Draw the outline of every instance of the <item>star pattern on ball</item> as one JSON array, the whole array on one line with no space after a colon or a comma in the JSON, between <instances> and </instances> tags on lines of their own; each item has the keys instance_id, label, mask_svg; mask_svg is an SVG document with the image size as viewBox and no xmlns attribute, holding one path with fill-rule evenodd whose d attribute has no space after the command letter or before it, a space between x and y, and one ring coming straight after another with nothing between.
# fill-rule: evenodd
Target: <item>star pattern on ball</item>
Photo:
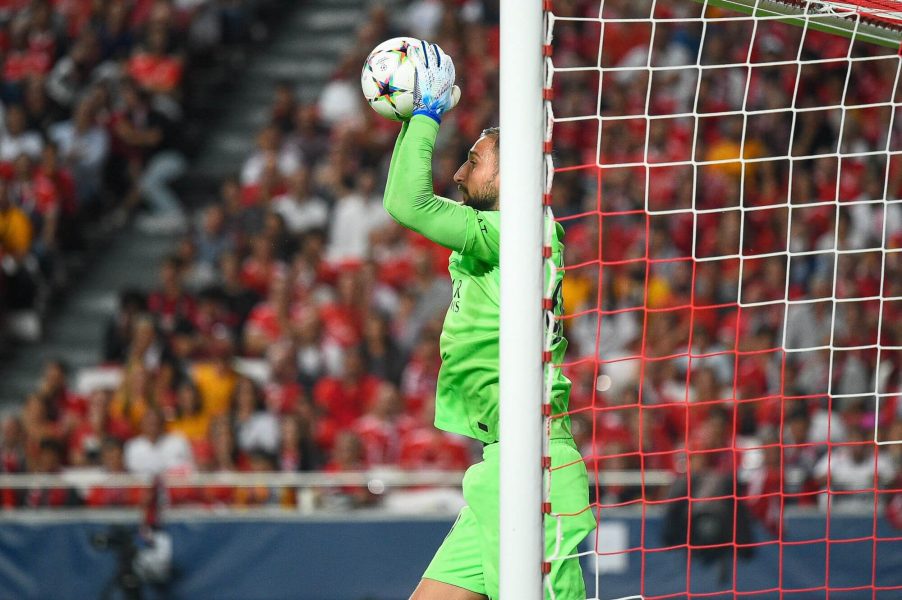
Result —
<instances>
[{"instance_id":1,"label":"star pattern on ball","mask_svg":"<svg viewBox=\"0 0 902 600\"><path fill-rule=\"evenodd\" d=\"M378 93L376 98L384 98L394 107L395 105L393 96L396 92L403 91L401 88L392 85L390 78L383 81L373 78L378 87Z\"/></svg>"},{"instance_id":2,"label":"star pattern on ball","mask_svg":"<svg viewBox=\"0 0 902 600\"><path fill-rule=\"evenodd\" d=\"M401 61L402 62L407 59L409 48L410 50L410 44L405 40L400 47L393 51L402 56Z\"/></svg>"}]
</instances>

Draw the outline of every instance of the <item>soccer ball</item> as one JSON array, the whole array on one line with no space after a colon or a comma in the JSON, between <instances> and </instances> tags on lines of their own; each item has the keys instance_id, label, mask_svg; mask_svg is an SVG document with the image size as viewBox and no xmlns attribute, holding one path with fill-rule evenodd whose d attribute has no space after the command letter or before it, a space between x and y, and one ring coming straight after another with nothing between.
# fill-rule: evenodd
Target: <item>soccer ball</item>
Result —
<instances>
[{"instance_id":1,"label":"soccer ball","mask_svg":"<svg viewBox=\"0 0 902 600\"><path fill-rule=\"evenodd\" d=\"M364 63L361 75L361 87L368 104L380 115L390 120L401 121L409 119L413 112L413 95L416 78L416 68L407 52L416 45L420 44L420 40L409 37L399 37L382 42L369 54Z\"/></svg>"}]
</instances>

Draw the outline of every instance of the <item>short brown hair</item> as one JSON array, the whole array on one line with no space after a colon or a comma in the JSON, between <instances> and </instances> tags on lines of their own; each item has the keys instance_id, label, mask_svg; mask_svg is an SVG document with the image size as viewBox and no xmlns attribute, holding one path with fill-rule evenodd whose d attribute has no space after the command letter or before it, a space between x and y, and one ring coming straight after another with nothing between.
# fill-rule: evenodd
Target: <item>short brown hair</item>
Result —
<instances>
[{"instance_id":1,"label":"short brown hair","mask_svg":"<svg viewBox=\"0 0 902 600\"><path fill-rule=\"evenodd\" d=\"M495 171L496 175L500 169L500 156L499 149L500 131L500 127L494 126L482 130L481 137L488 137L492 139L494 143L494 147L496 162Z\"/></svg>"},{"instance_id":2,"label":"short brown hair","mask_svg":"<svg viewBox=\"0 0 902 600\"><path fill-rule=\"evenodd\" d=\"M495 126L484 129L481 133L481 137L491 137L494 142L496 151L497 151L500 137L500 127Z\"/></svg>"}]
</instances>

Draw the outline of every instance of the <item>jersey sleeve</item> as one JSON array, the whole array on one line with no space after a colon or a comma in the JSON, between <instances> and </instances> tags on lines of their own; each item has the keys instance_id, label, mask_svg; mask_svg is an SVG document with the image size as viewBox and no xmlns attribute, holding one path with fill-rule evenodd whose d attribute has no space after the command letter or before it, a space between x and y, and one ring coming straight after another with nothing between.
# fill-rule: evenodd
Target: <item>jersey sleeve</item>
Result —
<instances>
[{"instance_id":1,"label":"jersey sleeve","mask_svg":"<svg viewBox=\"0 0 902 600\"><path fill-rule=\"evenodd\" d=\"M439 125L427 116L417 115L403 126L393 153L384 198L384 208L400 224L447 248L495 265L499 262L500 231L497 211L480 211L434 194L432 178L432 156Z\"/></svg>"}]
</instances>

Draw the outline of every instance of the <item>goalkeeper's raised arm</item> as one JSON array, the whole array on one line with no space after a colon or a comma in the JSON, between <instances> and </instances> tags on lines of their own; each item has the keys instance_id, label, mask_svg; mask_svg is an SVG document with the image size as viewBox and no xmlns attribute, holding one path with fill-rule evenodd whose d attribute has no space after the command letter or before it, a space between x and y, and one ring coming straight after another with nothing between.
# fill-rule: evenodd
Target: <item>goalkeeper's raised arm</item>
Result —
<instances>
[{"instance_id":1,"label":"goalkeeper's raised arm","mask_svg":"<svg viewBox=\"0 0 902 600\"><path fill-rule=\"evenodd\" d=\"M463 204L435 195L433 189L432 156L442 115L456 105L460 91L454 84L453 61L436 46L425 44L411 54L417 65L417 84L414 115L409 122L404 123L395 145L384 197L384 208L399 223L452 250L497 265L499 237L498 222L479 211L498 211L498 132L493 129L486 130L469 152L467 160L453 177L463 195Z\"/></svg>"}]
</instances>

